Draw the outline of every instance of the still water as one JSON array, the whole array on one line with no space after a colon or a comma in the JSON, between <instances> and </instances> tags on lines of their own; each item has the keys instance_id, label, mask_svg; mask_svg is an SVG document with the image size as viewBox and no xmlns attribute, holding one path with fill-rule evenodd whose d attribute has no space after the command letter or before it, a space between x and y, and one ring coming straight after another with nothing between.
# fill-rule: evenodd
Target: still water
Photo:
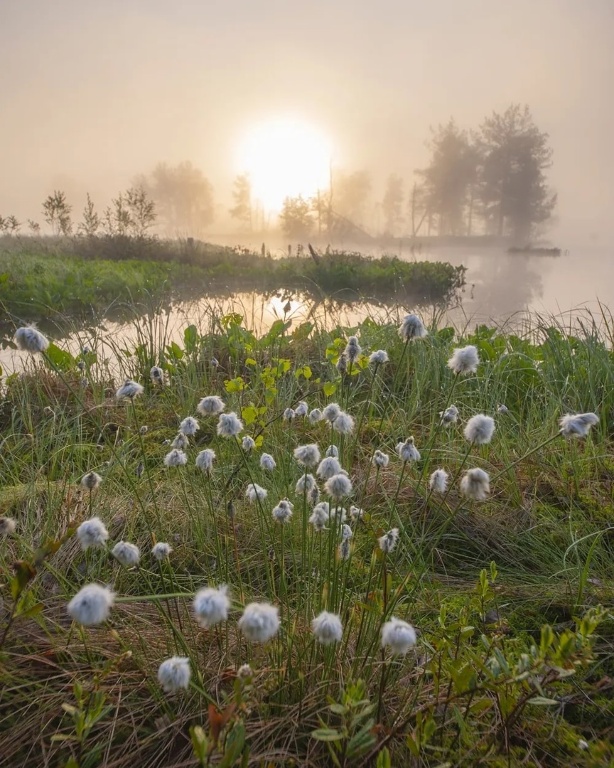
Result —
<instances>
[{"instance_id":1,"label":"still water","mask_svg":"<svg viewBox=\"0 0 614 768\"><path fill-rule=\"evenodd\" d=\"M587 247L564 253L558 257L514 254L482 248L442 248L413 255L401 246L396 252L403 260L440 260L467 267L466 285L457 304L447 308L439 320L463 328L485 323L520 325L528 315L555 316L560 324L569 325L589 312L601 317L600 304L614 310L614 247ZM319 302L299 292L280 292L275 295L244 293L213 299L206 297L196 300L176 302L157 317L154 331L160 344L181 340L184 328L192 322L205 331L213 320L229 312L238 312L244 317L247 327L262 333L278 318L289 319L294 327L307 319L326 326L353 326L368 316L376 320L396 321L415 306L393 306L371 301L348 304L329 300ZM148 320L142 316L126 322L103 321L94 329L76 332L62 339L62 344L75 354L86 343L105 357L112 357L120 346L133 347ZM23 361L21 354L10 350L0 350L0 364L6 373L20 368ZM442 309L421 306L420 311L427 320Z\"/></svg>"}]
</instances>

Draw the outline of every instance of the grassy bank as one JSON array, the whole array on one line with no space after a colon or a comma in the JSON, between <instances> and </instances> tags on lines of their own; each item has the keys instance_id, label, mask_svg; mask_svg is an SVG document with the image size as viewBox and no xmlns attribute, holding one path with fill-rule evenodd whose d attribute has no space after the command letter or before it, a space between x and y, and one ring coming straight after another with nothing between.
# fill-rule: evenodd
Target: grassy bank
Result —
<instances>
[{"instance_id":1,"label":"grassy bank","mask_svg":"<svg viewBox=\"0 0 614 768\"><path fill-rule=\"evenodd\" d=\"M91 766L285 765L320 766L598 766L612 763L614 627L612 619L614 368L609 344L593 329L573 338L554 326L536 325L523 338L483 327L459 339L451 328L433 328L426 338L403 341L394 326L366 321L358 328L327 332L305 323L291 332L279 321L263 339L244 329L240 316L231 315L185 331L183 344L170 344L156 327L129 355L117 352L123 375L114 382L93 349L77 360L53 347L21 375L9 377L0 412L0 512L17 523L0 548L4 603L0 627L0 752L10 765ZM316 443L322 456L333 444L353 489L337 501L319 478L320 499L332 504L322 532L309 522L315 500L296 487L304 471L292 451ZM70 621L65 604L90 582L111 586L117 597L108 619L90 628ZM192 611L193 592L207 585L230 585L229 618L207 629L199 626ZM252 643L236 622L250 601L267 602L279 609L280 629L267 643ZM196 406L204 395L218 395L244 422L237 439L217 435L217 417L200 416ZM187 689L165 695L157 678L159 664L173 655L188 659L192 677ZM403 656L381 647L382 630L394 616L416 628L417 642ZM181 421L196 415L201 427L188 441L186 466L163 466ZM594 411L599 421L585 438L568 439L558 433L561 415ZM104 547L83 551L74 531L91 516L100 516L110 535ZM286 417L303 399L311 410L336 402L354 423ZM310 622L324 609L338 616L343 628L338 643L317 643ZM483 469L490 477L490 491L481 502L462 494L460 481L469 469ZM480 361L475 371L456 376L447 364L456 346L475 345ZM495 433L483 446L465 438L468 419L480 413L494 417ZM123 567L109 551L120 540L136 543L142 554L139 566ZM113 394L126 376L142 384L145 392L133 400L118 401ZM353 330L363 350L343 373L338 361ZM395 447L412 435L420 459L402 462ZM429 490L429 476L438 468L449 473L447 492ZM294 507L288 523L276 522L271 512L286 497ZM210 472L195 467L196 455L208 447L217 454ZM91 495L78 484L88 471L98 472L103 482ZM169 542L171 556L159 562L150 554L155 542ZM386 553L379 540L391 529L398 529L397 545ZM165 369L165 387L149 382L152 364ZM439 414L454 403L459 419L443 427ZM268 494L250 504L245 492L255 482ZM370 352L386 349L390 362L369 363ZM376 449L390 456L386 467L371 463ZM274 470L261 466L263 451L275 458Z\"/></svg>"},{"instance_id":2,"label":"grassy bank","mask_svg":"<svg viewBox=\"0 0 614 768\"><path fill-rule=\"evenodd\" d=\"M179 297L252 290L298 289L318 297L334 295L343 298L373 297L396 300L447 302L464 283L464 270L445 263L403 262L393 258L372 259L353 253L332 253L323 255L317 264L311 257L275 259L251 253L237 253L229 249L200 248L196 245L188 263L181 257L186 251L172 251L179 259L153 258L157 252L149 253L150 259L114 259L58 253L52 248L48 253L11 251L0 252L0 305L7 312L25 321L37 321L50 315L92 316L127 303L134 304L147 299L170 300Z\"/></svg>"}]
</instances>

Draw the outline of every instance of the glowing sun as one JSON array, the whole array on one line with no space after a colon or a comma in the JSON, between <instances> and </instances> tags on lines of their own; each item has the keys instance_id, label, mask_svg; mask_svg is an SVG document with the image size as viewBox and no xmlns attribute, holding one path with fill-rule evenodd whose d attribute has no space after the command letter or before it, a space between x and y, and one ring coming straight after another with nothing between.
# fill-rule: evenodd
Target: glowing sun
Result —
<instances>
[{"instance_id":1,"label":"glowing sun","mask_svg":"<svg viewBox=\"0 0 614 768\"><path fill-rule=\"evenodd\" d=\"M297 196L309 197L328 187L332 149L331 144L326 137L313 126L297 118L279 118L255 125L244 137L238 149L238 165L241 173L249 174L252 187L252 196L268 211L280 211L285 198Z\"/></svg>"}]
</instances>

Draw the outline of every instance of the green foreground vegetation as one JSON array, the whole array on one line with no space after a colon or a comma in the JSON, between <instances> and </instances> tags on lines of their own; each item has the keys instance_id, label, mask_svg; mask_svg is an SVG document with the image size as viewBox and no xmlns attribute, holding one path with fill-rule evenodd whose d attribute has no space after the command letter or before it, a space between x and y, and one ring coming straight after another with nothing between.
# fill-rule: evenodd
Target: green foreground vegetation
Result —
<instances>
[{"instance_id":1,"label":"green foreground vegetation","mask_svg":"<svg viewBox=\"0 0 614 768\"><path fill-rule=\"evenodd\" d=\"M249 290L299 289L317 297L333 295L341 299L371 298L406 299L417 302L447 302L464 283L464 268L445 263L404 262L392 257L373 259L355 253L333 252L322 255L317 263L310 256L277 258L197 244L190 248L154 240L138 249L133 238L125 238L125 247L140 257L124 260L121 243L116 237L111 244L102 238L90 241L84 255L52 252L0 251L0 307L16 319L31 322L52 317L59 322L63 315L91 317L112 309L119 310L153 299L157 301ZM97 258L98 253L106 248L110 258Z\"/></svg>"},{"instance_id":2,"label":"green foreground vegetation","mask_svg":"<svg viewBox=\"0 0 614 768\"><path fill-rule=\"evenodd\" d=\"M306 323L293 330L280 321L261 339L244 327L241 316L210 317L209 325L187 327L182 343L171 342L153 321L135 349L116 349L116 373L91 349L75 358L55 345L6 381L0 412L0 514L16 521L16 529L0 541L3 604L0 619L0 752L7 765L124 766L604 766L613 763L614 624L612 620L614 369L610 342L592 326L578 337L538 322L522 336L482 327L459 338L451 328L432 328L427 338L402 341L395 326L365 321L358 328L327 331ZM321 533L308 522L314 500L295 488L303 472L292 452L304 444L335 445L354 488L349 496L334 502L319 481L319 490L335 511ZM110 586L118 596L107 621L88 628L70 620L65 605L83 586L92 582ZM279 607L280 631L265 644L249 642L236 625L246 603L263 601ZM191 608L195 590L228 583L231 601L229 619L207 629L198 626ZM217 418L197 415L197 405L205 395L219 395L245 425L237 440L216 435ZM283 417L303 399L312 410L336 402L354 418L354 429L342 435L327 421ZM416 627L417 643L407 654L394 656L380 646L382 626L394 616ZM158 665L173 655L188 658L192 676L188 689L165 695L157 679ZM163 463L182 418L197 416L201 427L189 441L186 465L166 468ZM99 516L110 532L107 547L82 551L74 531L91 516ZM567 439L558 433L561 415L594 411L600 420L585 439ZM326 646L315 641L310 622L324 609L340 616L342 641ZM460 494L460 478L473 467L490 474L490 494L480 503ZM476 373L458 377L446 364L455 347L475 344L481 360ZM469 418L481 413L495 417L493 441L478 447L462 434ZM137 567L123 567L109 552L120 539L139 545L142 557ZM337 364L350 334L355 333L364 352L341 374ZM134 400L116 400L115 390L128 376L145 387ZM394 448L412 434L421 459L403 463ZM450 473L449 492L430 492L428 478L437 467ZM287 497L294 511L286 525L274 521L271 510ZM196 468L194 458L206 447L217 453L210 473ZM399 544L386 554L377 541L393 527L399 530ZM90 494L78 482L90 470L101 474L101 486ZM365 512L345 519L353 535L348 540L338 509L352 505ZM249 504L245 490L253 482L267 489L267 497ZM155 542L169 542L171 555L159 563L150 554ZM443 427L439 414L454 402L459 422ZM370 365L368 354L387 349L390 362ZM154 364L165 371L164 387L149 382ZM259 462L263 451L273 455L277 468L268 472ZM391 456L386 468L371 464L376 449ZM256 447L243 450L243 436L252 436Z\"/></svg>"}]
</instances>

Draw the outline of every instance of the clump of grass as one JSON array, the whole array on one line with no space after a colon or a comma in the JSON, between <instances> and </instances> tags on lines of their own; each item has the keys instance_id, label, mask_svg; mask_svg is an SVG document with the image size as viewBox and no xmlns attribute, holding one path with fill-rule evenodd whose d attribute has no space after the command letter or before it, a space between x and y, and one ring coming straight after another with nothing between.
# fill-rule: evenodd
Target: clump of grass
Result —
<instances>
[{"instance_id":1,"label":"clump of grass","mask_svg":"<svg viewBox=\"0 0 614 768\"><path fill-rule=\"evenodd\" d=\"M611 704L602 691L612 670L612 628L607 585L612 578L611 493L614 468L609 453L614 376L609 345L595 331L574 337L540 324L520 336L485 328L460 335L434 326L426 336L398 332L397 324L368 321L353 329L300 328L292 334L282 321L260 338L244 327L242 317L228 314L207 328L187 327L182 347L141 329L136 348L118 348L113 368L92 348L75 357L52 344L6 381L0 417L0 511L8 519L0 553L3 599L0 630L2 753L14 766L34 759L76 766L104 764L284 764L358 766L469 764L607 764L611 757ZM476 347L468 371L448 364L455 348ZM567 413L592 413L578 434L558 422ZM143 387L136 396L115 397L127 378ZM428 479L439 469L448 476L438 489ZM467 475L480 480L480 493L467 492ZM164 461L172 450L181 451L187 463ZM456 420L441 422L454 402ZM182 449L171 448L181 429ZM165 375L151 380L152 365Z\"/></svg>"}]
</instances>

